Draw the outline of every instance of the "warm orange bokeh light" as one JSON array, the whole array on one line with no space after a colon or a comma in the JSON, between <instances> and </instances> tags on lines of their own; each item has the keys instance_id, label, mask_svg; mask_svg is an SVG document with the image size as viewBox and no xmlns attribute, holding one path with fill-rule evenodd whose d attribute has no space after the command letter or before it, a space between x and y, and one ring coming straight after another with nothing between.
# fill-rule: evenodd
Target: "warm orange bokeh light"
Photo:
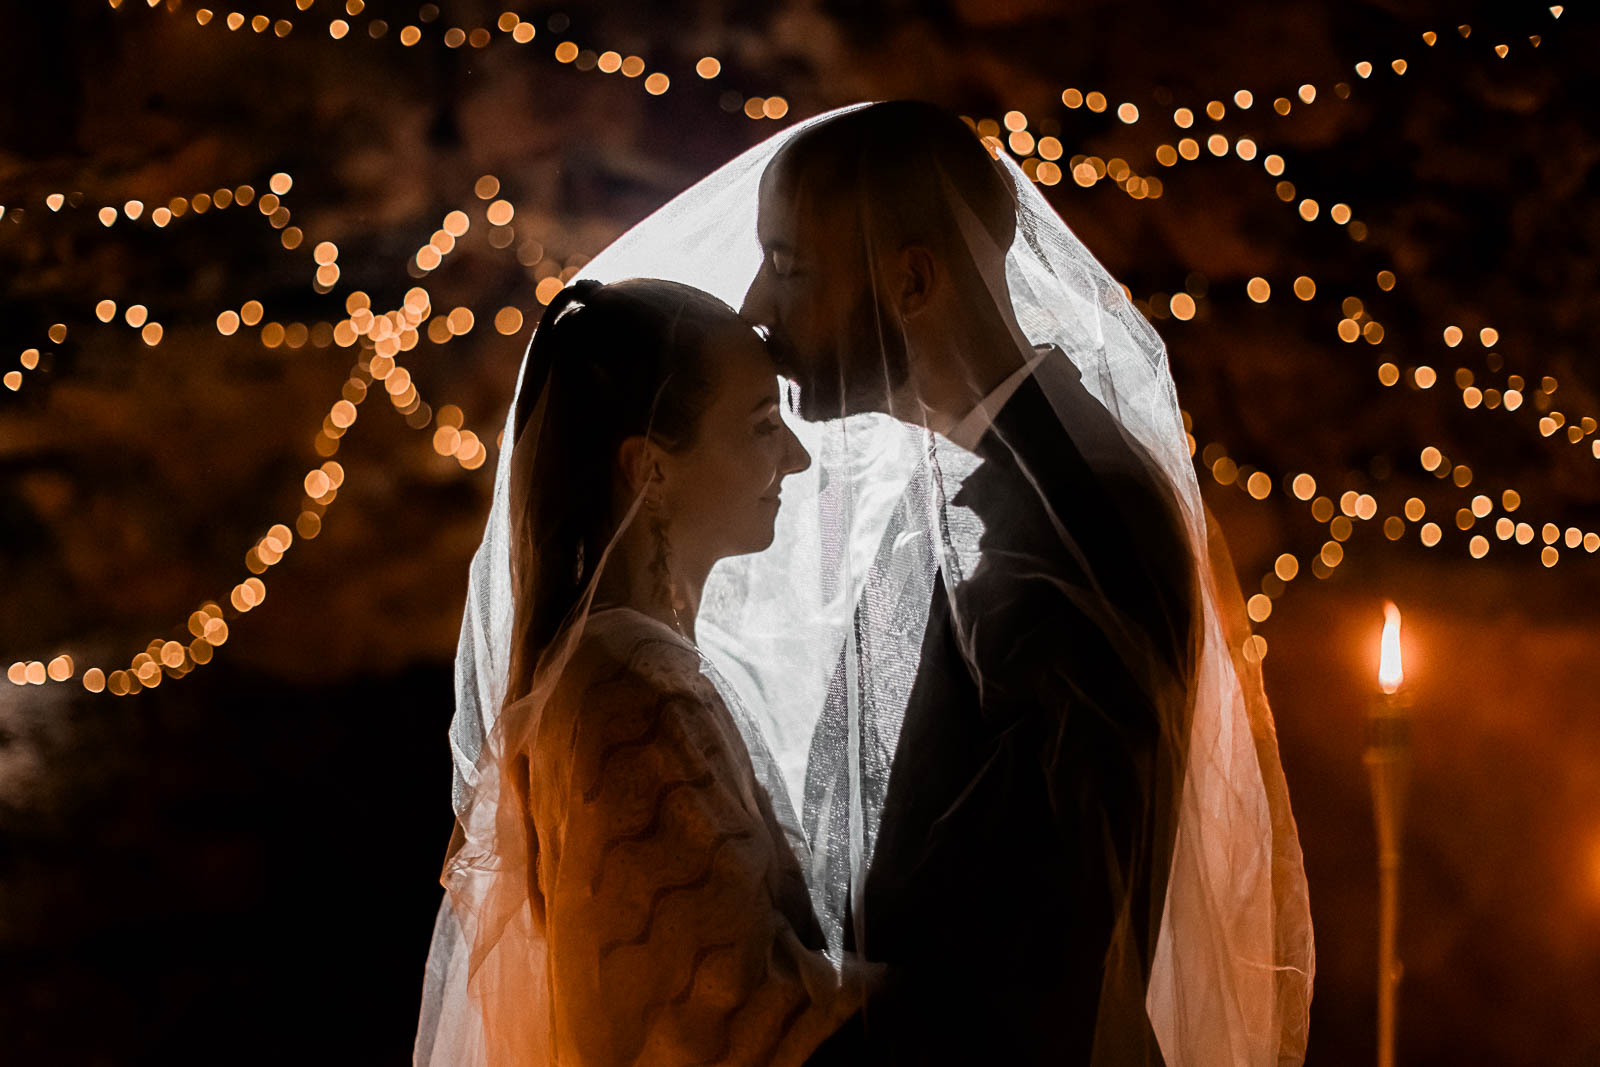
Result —
<instances>
[{"instance_id":1,"label":"warm orange bokeh light","mask_svg":"<svg viewBox=\"0 0 1600 1067\"><path fill-rule=\"evenodd\" d=\"M1391 601L1385 603L1385 622L1382 635L1379 674L1379 685L1385 694L1394 694L1403 683L1403 672L1400 639L1401 615L1396 605Z\"/></svg>"}]
</instances>

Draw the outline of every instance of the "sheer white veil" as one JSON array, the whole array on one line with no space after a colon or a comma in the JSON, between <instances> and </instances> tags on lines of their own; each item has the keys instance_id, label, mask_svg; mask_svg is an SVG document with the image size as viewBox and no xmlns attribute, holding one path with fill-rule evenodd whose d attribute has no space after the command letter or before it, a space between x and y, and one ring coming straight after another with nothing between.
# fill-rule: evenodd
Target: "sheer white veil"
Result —
<instances>
[{"instance_id":1,"label":"sheer white veil","mask_svg":"<svg viewBox=\"0 0 1600 1067\"><path fill-rule=\"evenodd\" d=\"M916 702L931 602L947 603L954 647L986 700L1007 698L983 592L1001 574L1039 576L1012 543L999 550L983 502L996 469L1037 496L1030 510L1049 543L1039 556L1072 561L1081 582L1046 575L1050 602L1022 646L1074 640L1048 628L1063 603L1161 711L1155 751L1139 771L1151 808L1157 878L1109 848L1104 893L1117 920L1106 957L1095 1030L1095 1063L1145 1062L1118 1050L1125 1028L1149 1025L1167 1065L1298 1064L1304 1057L1314 957L1303 865L1259 669L1240 654L1249 629L1223 542L1200 497L1162 341L1019 168L1001 152L995 165L1009 180L1016 227L1004 249L959 175L934 174L974 262L1003 263L1003 270L980 270L983 289L1035 350L1028 394L1054 421L1043 438L992 417L984 449L958 446L942 434L879 413L790 423L816 461L787 483L772 549L719 562L706 588L697 626L701 651L741 701L751 750L772 755L762 772L768 790L795 812L814 905L834 957L876 941L868 882L895 765L900 789L915 789L915 756L899 744L909 702ZM468 985L481 939L474 899L501 843L483 806L485 792L499 793L497 726L512 656L511 536L518 467L509 412L483 539L473 559L456 663L456 709L450 732L458 829L428 962L414 1062L422 1065L484 1063L482 1020ZM719 168L626 233L585 267L581 276L604 282L649 276L693 285L738 308L769 262L756 235L764 172L796 136L857 109L845 108L790 127ZM1181 660L1173 665L1113 588L1156 584L1181 571L1188 625L1170 642ZM1130 552L1115 574L1096 562L1098 532L1073 512L1078 506L1116 511L1140 537L1179 547L1180 568ZM1050 486L1058 437L1108 489L1066 505ZM860 198L863 243L870 247L896 207ZM1116 718L1092 684L1061 682L1100 720ZM958 940L970 916L952 907L939 938ZM919 356L909 332L884 347ZM516 389L538 389L525 358ZM876 308L876 329L896 331L895 318ZM1140 878L1160 899L1139 904ZM1038 758L1050 775L1059 751ZM1146 509L1152 486L1164 503Z\"/></svg>"}]
</instances>

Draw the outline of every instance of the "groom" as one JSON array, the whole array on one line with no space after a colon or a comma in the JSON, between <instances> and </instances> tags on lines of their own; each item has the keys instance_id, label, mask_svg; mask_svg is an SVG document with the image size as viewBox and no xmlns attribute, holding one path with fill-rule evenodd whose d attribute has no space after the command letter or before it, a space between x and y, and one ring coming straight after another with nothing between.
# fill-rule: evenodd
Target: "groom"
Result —
<instances>
[{"instance_id":1,"label":"groom","mask_svg":"<svg viewBox=\"0 0 1600 1067\"><path fill-rule=\"evenodd\" d=\"M1004 263L1018 223L1010 179L964 122L928 104L892 101L846 113L804 131L783 148L763 174L759 230L766 259L745 300L744 314L767 327L774 358L799 385L801 414L813 420L875 410L933 429L981 461L949 503L969 509L983 525L976 563L941 559L864 886L852 895L862 943L848 946L888 966L885 990L814 1055L812 1063L1161 1064L1144 1006L1176 827L1197 640L1195 569L1174 498L1152 461L1078 381L1065 352L1030 348L1011 306ZM842 711L825 711L813 750L843 735Z\"/></svg>"}]
</instances>

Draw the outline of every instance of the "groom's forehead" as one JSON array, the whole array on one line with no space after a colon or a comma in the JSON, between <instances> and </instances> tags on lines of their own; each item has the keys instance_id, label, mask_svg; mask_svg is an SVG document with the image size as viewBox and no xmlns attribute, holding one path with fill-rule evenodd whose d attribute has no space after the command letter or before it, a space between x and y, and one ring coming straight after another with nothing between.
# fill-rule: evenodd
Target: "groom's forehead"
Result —
<instances>
[{"instance_id":1,"label":"groom's forehead","mask_svg":"<svg viewBox=\"0 0 1600 1067\"><path fill-rule=\"evenodd\" d=\"M781 156L774 160L762 177L757 227L759 240L768 247L792 247L799 241L809 242L820 233L828 233L831 241L843 235L846 227L853 230L857 205L856 198L850 191L832 188L821 168L800 166L791 158Z\"/></svg>"}]
</instances>

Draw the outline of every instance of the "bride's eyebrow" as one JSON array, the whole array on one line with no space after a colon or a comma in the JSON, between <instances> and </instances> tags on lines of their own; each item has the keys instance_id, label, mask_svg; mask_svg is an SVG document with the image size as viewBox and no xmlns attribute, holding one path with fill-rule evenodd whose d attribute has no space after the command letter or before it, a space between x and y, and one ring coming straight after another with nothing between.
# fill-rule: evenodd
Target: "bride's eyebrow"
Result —
<instances>
[{"instance_id":1,"label":"bride's eyebrow","mask_svg":"<svg viewBox=\"0 0 1600 1067\"><path fill-rule=\"evenodd\" d=\"M776 394L770 394L765 396L750 409L750 413L754 414L763 412L767 409L777 407L779 402Z\"/></svg>"}]
</instances>

